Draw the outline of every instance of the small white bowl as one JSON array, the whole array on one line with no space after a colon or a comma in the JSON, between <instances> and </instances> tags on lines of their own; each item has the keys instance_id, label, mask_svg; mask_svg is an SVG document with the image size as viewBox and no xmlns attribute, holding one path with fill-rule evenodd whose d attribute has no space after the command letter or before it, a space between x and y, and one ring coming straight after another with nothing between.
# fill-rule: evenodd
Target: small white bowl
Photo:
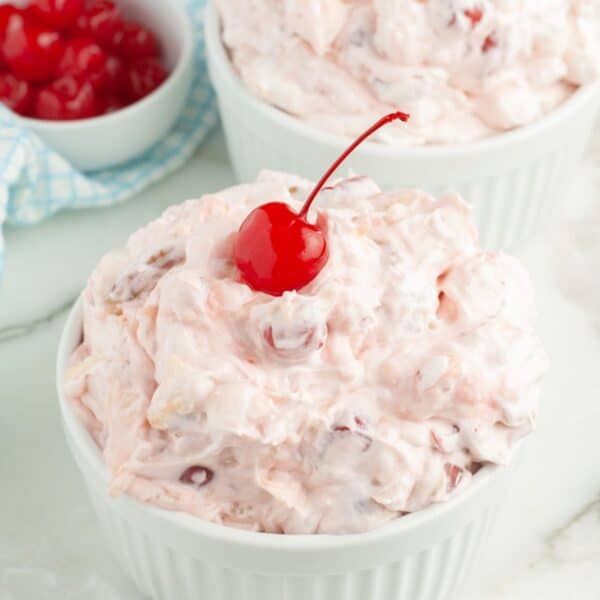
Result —
<instances>
[{"instance_id":1,"label":"small white bowl","mask_svg":"<svg viewBox=\"0 0 600 600\"><path fill-rule=\"evenodd\" d=\"M68 444L86 483L92 502L114 552L123 568L134 580L141 591L155 600L196 600L200 598L226 600L400 600L446 600L453 597L486 540L496 515L506 495L511 468L487 465L477 473L468 487L451 500L403 517L368 533L338 536L324 535L278 535L244 531L214 524L186 514L168 511L143 504L127 496L111 497L108 492L108 478L101 452L81 423L64 395L63 383L70 355L82 339L82 305L79 299L69 316L58 349L57 381L63 424Z\"/></svg>"},{"instance_id":2,"label":"small white bowl","mask_svg":"<svg viewBox=\"0 0 600 600\"><path fill-rule=\"evenodd\" d=\"M460 145L420 147L395 147L373 142L362 145L342 167L371 177L384 188L421 187L438 197L446 191L458 191L473 205L483 246L487 249L507 248L527 239L545 225L556 203L564 194L584 151L600 105L600 84L579 89L571 98L545 118L531 125L477 142ZM209 71L216 91L231 158L237 175L241 181L253 181L260 170L266 168L287 171L316 180L349 143L347 139L317 129L259 99L248 90L235 72L221 38L220 18L212 1L207 12L205 33Z\"/></svg>"},{"instance_id":3,"label":"small white bowl","mask_svg":"<svg viewBox=\"0 0 600 600\"><path fill-rule=\"evenodd\" d=\"M17 116L20 123L38 134L45 142L80 170L91 171L109 167L129 161L141 155L163 137L175 122L181 111L190 89L193 72L193 51L194 47L193 30L183 3L177 0L116 0L127 18L135 19L155 33L161 44L164 63L169 72L169 77L159 88L141 100L123 109L107 115L75 121L47 121Z\"/></svg>"}]
</instances>

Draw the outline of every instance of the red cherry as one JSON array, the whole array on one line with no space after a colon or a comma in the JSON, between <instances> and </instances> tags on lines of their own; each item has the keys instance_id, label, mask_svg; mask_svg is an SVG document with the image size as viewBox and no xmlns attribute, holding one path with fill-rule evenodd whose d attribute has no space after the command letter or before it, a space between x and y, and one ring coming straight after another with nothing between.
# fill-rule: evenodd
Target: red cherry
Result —
<instances>
[{"instance_id":1,"label":"red cherry","mask_svg":"<svg viewBox=\"0 0 600 600\"><path fill-rule=\"evenodd\" d=\"M107 112L108 102L108 98L103 94L99 93L94 90L94 114L90 115L93 117L100 116ZM86 116L81 118L87 118Z\"/></svg>"},{"instance_id":2,"label":"red cherry","mask_svg":"<svg viewBox=\"0 0 600 600\"><path fill-rule=\"evenodd\" d=\"M19 9L11 4L2 4L0 7L0 42L2 42L4 37L5 31L9 20L12 15L19 13Z\"/></svg>"},{"instance_id":3,"label":"red cherry","mask_svg":"<svg viewBox=\"0 0 600 600\"><path fill-rule=\"evenodd\" d=\"M316 278L328 260L328 250L325 230L322 223L311 224L306 220L311 205L323 186L348 156L366 139L383 126L395 120L408 121L409 115L397 111L384 117L366 131L346 149L327 171L310 194L300 212L296 213L286 204L279 202L272 202L258 207L251 212L240 226L234 248L234 258L243 281L253 289L275 296L280 296L286 291L299 290Z\"/></svg>"},{"instance_id":4,"label":"red cherry","mask_svg":"<svg viewBox=\"0 0 600 600\"><path fill-rule=\"evenodd\" d=\"M14 75L7 73L0 73L0 101L6 105L12 110L17 113L25 116L29 113L34 97L34 92L30 84L25 81L17 79Z\"/></svg>"},{"instance_id":5,"label":"red cherry","mask_svg":"<svg viewBox=\"0 0 600 600\"><path fill-rule=\"evenodd\" d=\"M118 31L113 38L112 42L112 46L115 51L124 57L130 60L134 60L144 58L157 58L159 54L158 42L152 32L135 23L126 23L122 30Z\"/></svg>"},{"instance_id":6,"label":"red cherry","mask_svg":"<svg viewBox=\"0 0 600 600\"><path fill-rule=\"evenodd\" d=\"M35 10L32 6L28 5L20 9L20 13L26 21L39 24L37 25L45 25L39 18L39 16Z\"/></svg>"},{"instance_id":7,"label":"red cherry","mask_svg":"<svg viewBox=\"0 0 600 600\"><path fill-rule=\"evenodd\" d=\"M109 74L107 70L107 62L108 58L100 46L91 40L79 38L66 42L63 53L58 65L57 72L59 77L67 75L71 75L76 78L89 81L95 90L101 90L107 86L109 82Z\"/></svg>"},{"instance_id":8,"label":"red cherry","mask_svg":"<svg viewBox=\"0 0 600 600\"><path fill-rule=\"evenodd\" d=\"M484 54L498 46L498 41L496 36L494 32L491 32L485 39L482 46L482 51Z\"/></svg>"},{"instance_id":9,"label":"red cherry","mask_svg":"<svg viewBox=\"0 0 600 600\"><path fill-rule=\"evenodd\" d=\"M89 36L102 45L106 47L110 47L115 36L124 26L120 10L111 0L94 0L87 4L84 12L80 14L75 24L74 29L76 35Z\"/></svg>"},{"instance_id":10,"label":"red cherry","mask_svg":"<svg viewBox=\"0 0 600 600\"><path fill-rule=\"evenodd\" d=\"M122 60L118 57L109 55L106 60L105 68L107 79L107 90L111 93L117 95L123 93L127 86L127 73Z\"/></svg>"},{"instance_id":11,"label":"red cherry","mask_svg":"<svg viewBox=\"0 0 600 600\"><path fill-rule=\"evenodd\" d=\"M468 9L464 10L464 15L470 19L473 27L474 27L482 20L483 16L483 10L479 7L474 7L476 8Z\"/></svg>"},{"instance_id":12,"label":"red cherry","mask_svg":"<svg viewBox=\"0 0 600 600\"><path fill-rule=\"evenodd\" d=\"M245 220L239 230L235 246L235 260L244 281L254 289L276 296L282 295L285 291L302 288L316 277L327 261L328 251L325 234L321 226L311 224L297 214L286 204L279 202L272 202L254 209Z\"/></svg>"},{"instance_id":13,"label":"red cherry","mask_svg":"<svg viewBox=\"0 0 600 600\"><path fill-rule=\"evenodd\" d=\"M31 0L30 8L32 13L42 22L56 29L62 29L72 25L83 10L84 0Z\"/></svg>"},{"instance_id":14,"label":"red cherry","mask_svg":"<svg viewBox=\"0 0 600 600\"><path fill-rule=\"evenodd\" d=\"M0 68L5 67L5 61L3 56L2 45L4 39L6 27L11 16L20 12L18 8L11 4L2 4L0 7Z\"/></svg>"},{"instance_id":15,"label":"red cherry","mask_svg":"<svg viewBox=\"0 0 600 600\"><path fill-rule=\"evenodd\" d=\"M463 478L464 469L456 465L449 463L444 464L444 469L448 479L447 482L447 491L450 492L455 489Z\"/></svg>"},{"instance_id":16,"label":"red cherry","mask_svg":"<svg viewBox=\"0 0 600 600\"><path fill-rule=\"evenodd\" d=\"M71 120L88 118L98 115L100 107L92 86L89 82L81 82L71 76L65 76L55 81L40 91L37 98L34 114L38 119L55 120Z\"/></svg>"},{"instance_id":17,"label":"red cherry","mask_svg":"<svg viewBox=\"0 0 600 600\"><path fill-rule=\"evenodd\" d=\"M180 476L179 481L185 484L191 485L198 488L204 487L204 486L209 484L214 478L214 471L207 467L196 465L187 468Z\"/></svg>"},{"instance_id":18,"label":"red cherry","mask_svg":"<svg viewBox=\"0 0 600 600\"><path fill-rule=\"evenodd\" d=\"M111 95L105 100L105 104L102 111L103 114L107 114L115 112L124 108L128 105L117 95Z\"/></svg>"},{"instance_id":19,"label":"red cherry","mask_svg":"<svg viewBox=\"0 0 600 600\"><path fill-rule=\"evenodd\" d=\"M126 96L129 101L134 102L146 96L156 89L164 82L168 75L166 71L158 61L154 59L143 59L134 62L130 65L127 71Z\"/></svg>"},{"instance_id":20,"label":"red cherry","mask_svg":"<svg viewBox=\"0 0 600 600\"><path fill-rule=\"evenodd\" d=\"M62 42L58 33L37 24L26 21L21 14L13 14L8 21L2 46L2 53L6 63L16 77L30 81L41 81L51 79L62 50Z\"/></svg>"}]
</instances>

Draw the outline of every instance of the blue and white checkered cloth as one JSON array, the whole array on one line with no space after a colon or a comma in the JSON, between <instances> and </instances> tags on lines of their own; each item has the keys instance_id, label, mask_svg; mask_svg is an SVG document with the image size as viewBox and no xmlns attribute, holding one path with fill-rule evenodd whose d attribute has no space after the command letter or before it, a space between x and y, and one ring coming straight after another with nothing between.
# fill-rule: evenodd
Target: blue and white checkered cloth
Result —
<instances>
[{"instance_id":1,"label":"blue and white checkered cloth","mask_svg":"<svg viewBox=\"0 0 600 600\"><path fill-rule=\"evenodd\" d=\"M2 270L4 252L2 226L5 222L16 225L30 225L49 217L61 209L105 206L123 201L179 168L192 154L217 122L217 112L214 96L208 78L204 54L203 20L205 0L185 0L194 26L197 43L195 54L195 73L190 97L181 116L171 131L157 144L135 162L91 174L85 174L77 170L44 143L37 135L19 126L10 112L0 102L0 274Z\"/></svg>"}]
</instances>

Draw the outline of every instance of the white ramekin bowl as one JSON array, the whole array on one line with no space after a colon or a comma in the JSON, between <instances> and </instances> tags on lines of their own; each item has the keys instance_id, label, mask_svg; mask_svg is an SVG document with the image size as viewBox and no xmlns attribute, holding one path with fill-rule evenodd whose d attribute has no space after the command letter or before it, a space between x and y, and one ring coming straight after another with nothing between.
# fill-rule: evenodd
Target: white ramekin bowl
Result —
<instances>
[{"instance_id":1,"label":"white ramekin bowl","mask_svg":"<svg viewBox=\"0 0 600 600\"><path fill-rule=\"evenodd\" d=\"M57 368L58 393L67 441L86 483L93 504L112 548L124 569L135 581L140 590L155 600L358 600L447 600L453 597L486 538L506 493L511 469L487 465L476 474L470 486L453 500L404 517L369 533L342 536L314 535L285 536L244 531L213 524L185 514L167 511L142 504L127 496L110 497L107 490L107 475L101 453L64 397L63 380L70 355L82 338L82 308L80 299L70 313L59 346Z\"/></svg>"},{"instance_id":2,"label":"white ramekin bowl","mask_svg":"<svg viewBox=\"0 0 600 600\"><path fill-rule=\"evenodd\" d=\"M384 188L418 187L436 195L449 191L458 191L473 205L483 245L487 249L507 248L525 240L545 225L556 204L565 192L583 153L600 105L600 84L582 88L550 115L530 126L470 144L432 147L395 147L374 143L366 143L350 157L345 167L369 176ZM212 81L216 90L230 155L237 175L241 181L253 181L260 170L266 168L287 171L316 180L348 144L349 140L316 129L261 100L248 91L233 68L221 39L220 21L213 3L209 4L206 21L207 60Z\"/></svg>"},{"instance_id":3,"label":"white ramekin bowl","mask_svg":"<svg viewBox=\"0 0 600 600\"><path fill-rule=\"evenodd\" d=\"M117 0L125 15L145 25L156 34L161 44L165 65L170 73L168 79L156 90L141 100L123 109L107 115L83 120L59 122L17 117L20 124L34 131L49 145L76 167L84 171L92 171L124 163L141 155L165 135L180 114L189 92L193 73L193 29L183 3L179 0Z\"/></svg>"}]
</instances>

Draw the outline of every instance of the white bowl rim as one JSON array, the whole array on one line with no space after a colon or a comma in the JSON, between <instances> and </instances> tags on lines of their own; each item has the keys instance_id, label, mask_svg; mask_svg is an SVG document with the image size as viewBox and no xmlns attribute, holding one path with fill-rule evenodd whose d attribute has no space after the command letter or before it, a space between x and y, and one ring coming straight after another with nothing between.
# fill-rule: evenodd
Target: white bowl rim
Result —
<instances>
[{"instance_id":1,"label":"white bowl rim","mask_svg":"<svg viewBox=\"0 0 600 600\"><path fill-rule=\"evenodd\" d=\"M19 123L35 131L54 132L71 130L88 127L117 125L121 121L128 118L133 112L141 110L148 104L158 101L184 76L189 64L193 59L194 50L193 35L193 30L183 3L176 0L167 0L166 3L173 14L172 16L178 20L178 28L183 39L182 50L175 68L169 73L167 78L161 85L146 96L127 106L108 114L100 115L90 118L65 121L56 121L26 117L13 113Z\"/></svg>"},{"instance_id":2,"label":"white bowl rim","mask_svg":"<svg viewBox=\"0 0 600 600\"><path fill-rule=\"evenodd\" d=\"M374 156L384 158L458 158L470 155L503 149L507 146L519 144L528 139L567 120L583 106L594 100L600 105L600 81L579 88L565 101L555 109L537 121L516 129L471 142L459 144L420 146L386 144L375 142L365 142L362 146L362 151ZM212 55L220 72L227 80L227 84L233 87L236 97L240 98L265 117L290 130L297 135L307 137L320 144L341 150L349 144L351 138L336 135L316 128L307 124L300 119L264 101L247 89L230 61L220 33L220 19L213 1L209 0L205 21L207 55Z\"/></svg>"},{"instance_id":3,"label":"white bowl rim","mask_svg":"<svg viewBox=\"0 0 600 600\"><path fill-rule=\"evenodd\" d=\"M448 501L431 505L421 510L398 518L375 529L363 533L338 535L316 534L299 534L287 535L248 531L213 523L186 513L171 511L143 503L125 494L111 500L130 511L135 511L149 519L167 523L179 530L243 547L256 547L269 550L302 551L318 550L323 551L352 547L357 548L385 541L410 532L435 520L451 515L452 511L485 490L508 466L489 464L484 466L475 474L467 487ZM61 413L66 434L71 437L87 466L93 468L95 480L107 491L108 479L101 451L79 420L64 396L63 381L69 359L74 348L69 342L76 332L81 332L83 317L83 303L80 295L69 313L59 343L56 371L57 389ZM515 453L521 451L522 441L515 449Z\"/></svg>"}]
</instances>

